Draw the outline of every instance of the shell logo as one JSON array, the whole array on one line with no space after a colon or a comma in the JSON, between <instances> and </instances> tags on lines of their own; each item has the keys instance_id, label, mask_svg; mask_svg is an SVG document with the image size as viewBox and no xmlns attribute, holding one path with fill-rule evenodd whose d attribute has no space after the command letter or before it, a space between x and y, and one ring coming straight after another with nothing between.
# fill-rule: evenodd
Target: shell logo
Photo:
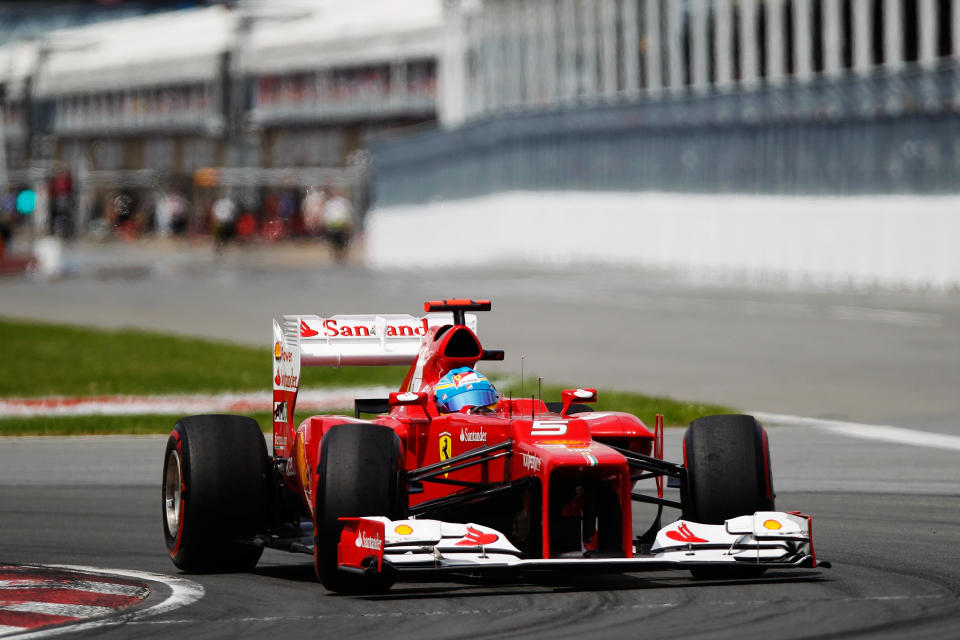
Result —
<instances>
[{"instance_id":1,"label":"shell logo","mask_svg":"<svg viewBox=\"0 0 960 640\"><path fill-rule=\"evenodd\" d=\"M409 535L413 533L413 529L408 525L402 524L397 526L394 530L396 534L403 535Z\"/></svg>"},{"instance_id":2,"label":"shell logo","mask_svg":"<svg viewBox=\"0 0 960 640\"><path fill-rule=\"evenodd\" d=\"M782 528L781 522L774 520L767 520L763 523L763 527L769 530L778 530Z\"/></svg>"}]
</instances>

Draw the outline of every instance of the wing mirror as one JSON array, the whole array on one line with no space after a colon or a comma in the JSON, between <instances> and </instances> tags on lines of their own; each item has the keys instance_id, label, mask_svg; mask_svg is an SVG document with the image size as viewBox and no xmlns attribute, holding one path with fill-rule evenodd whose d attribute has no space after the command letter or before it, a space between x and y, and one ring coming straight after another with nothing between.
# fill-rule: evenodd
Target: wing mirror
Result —
<instances>
[{"instance_id":1,"label":"wing mirror","mask_svg":"<svg viewBox=\"0 0 960 640\"><path fill-rule=\"evenodd\" d=\"M422 392L392 392L389 396L389 404L391 407L398 406L420 406L425 408L428 402L429 394Z\"/></svg>"},{"instance_id":2,"label":"wing mirror","mask_svg":"<svg viewBox=\"0 0 960 640\"><path fill-rule=\"evenodd\" d=\"M587 389L579 388L577 389L571 389L563 390L561 394L562 402L562 406L561 415L567 415L569 410L574 403L592 403L597 401L597 389Z\"/></svg>"}]
</instances>

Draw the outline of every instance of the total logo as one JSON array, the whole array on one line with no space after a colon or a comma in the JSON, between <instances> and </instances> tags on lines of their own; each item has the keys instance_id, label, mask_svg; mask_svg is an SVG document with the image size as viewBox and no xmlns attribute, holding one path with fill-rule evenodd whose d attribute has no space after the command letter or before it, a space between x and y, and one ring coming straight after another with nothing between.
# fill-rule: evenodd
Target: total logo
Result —
<instances>
[{"instance_id":1,"label":"total logo","mask_svg":"<svg viewBox=\"0 0 960 640\"><path fill-rule=\"evenodd\" d=\"M535 472L539 472L542 465L541 459L536 455L524 453L520 453L522 467Z\"/></svg>"},{"instance_id":2,"label":"total logo","mask_svg":"<svg viewBox=\"0 0 960 640\"><path fill-rule=\"evenodd\" d=\"M381 550L383 545L383 541L379 535L375 534L372 536L365 536L362 530L359 534L355 540L356 547L360 548L364 548L377 551Z\"/></svg>"},{"instance_id":3,"label":"total logo","mask_svg":"<svg viewBox=\"0 0 960 640\"><path fill-rule=\"evenodd\" d=\"M460 434L460 442L487 442L487 433L482 428L478 431L469 431L465 428Z\"/></svg>"}]
</instances>

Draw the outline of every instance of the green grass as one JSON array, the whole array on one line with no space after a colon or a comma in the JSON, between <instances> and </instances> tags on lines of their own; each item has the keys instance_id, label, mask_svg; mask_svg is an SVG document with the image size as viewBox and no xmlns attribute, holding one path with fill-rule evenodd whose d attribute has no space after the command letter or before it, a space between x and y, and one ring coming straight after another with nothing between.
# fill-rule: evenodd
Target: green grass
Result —
<instances>
[{"instance_id":1,"label":"green grass","mask_svg":"<svg viewBox=\"0 0 960 640\"><path fill-rule=\"evenodd\" d=\"M263 391L271 389L271 345L257 348L134 330L99 330L60 325L0 319L0 397L89 396L116 394L212 393L231 391ZM170 430L180 415L127 415L14 418L0 418L0 435L164 434ZM664 413L666 425L684 425L699 416L731 412L730 408L600 389L595 409L624 411L635 414L651 427L655 413ZM350 367L339 370L313 367L304 373L303 387L377 385L398 386L405 373L404 367ZM563 385L552 385L543 387L544 400L559 400ZM251 413L265 431L272 430L272 417L266 413ZM508 392L511 386L504 384L500 390ZM352 407L337 413L352 413Z\"/></svg>"},{"instance_id":2,"label":"green grass","mask_svg":"<svg viewBox=\"0 0 960 640\"><path fill-rule=\"evenodd\" d=\"M181 337L129 329L115 330L100 330L61 325L0 319L0 397L9 396L23 397L52 395L85 396L118 394L210 393L214 392L266 390L272 387L272 344L265 343L261 349L196 338ZM326 368L312 368L304 373L304 388L321 386L398 385L406 372L402 367L353 367L337 370Z\"/></svg>"},{"instance_id":3,"label":"green grass","mask_svg":"<svg viewBox=\"0 0 960 640\"><path fill-rule=\"evenodd\" d=\"M144 435L169 433L176 421L183 416L177 415L152 415L66 416L47 416L27 418L0 418L0 435L7 436L38 435L42 436L87 435ZM268 412L245 414L256 419L264 431L272 431L272 417Z\"/></svg>"}]
</instances>

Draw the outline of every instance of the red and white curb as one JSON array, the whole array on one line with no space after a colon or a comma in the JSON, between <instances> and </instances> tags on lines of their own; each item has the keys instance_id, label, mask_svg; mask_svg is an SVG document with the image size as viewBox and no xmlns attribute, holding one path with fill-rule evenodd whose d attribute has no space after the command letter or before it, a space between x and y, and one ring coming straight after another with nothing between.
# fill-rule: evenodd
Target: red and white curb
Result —
<instances>
[{"instance_id":1,"label":"red and white curb","mask_svg":"<svg viewBox=\"0 0 960 640\"><path fill-rule=\"evenodd\" d=\"M122 624L170 611L197 601L204 596L203 587L189 580L145 572L64 565L0 565L0 637L17 633L17 639L48 637L65 633L100 628ZM161 602L150 607L125 611L142 602L153 593L158 582L170 592Z\"/></svg>"},{"instance_id":2,"label":"red and white curb","mask_svg":"<svg viewBox=\"0 0 960 640\"><path fill-rule=\"evenodd\" d=\"M125 395L67 397L53 396L30 398L0 398L0 417L80 416L87 415L127 415L273 412L272 392L180 395L147 395L143 396ZM383 387L301 390L297 395L297 410L330 410L352 407L355 397L386 397L395 388Z\"/></svg>"}]
</instances>

